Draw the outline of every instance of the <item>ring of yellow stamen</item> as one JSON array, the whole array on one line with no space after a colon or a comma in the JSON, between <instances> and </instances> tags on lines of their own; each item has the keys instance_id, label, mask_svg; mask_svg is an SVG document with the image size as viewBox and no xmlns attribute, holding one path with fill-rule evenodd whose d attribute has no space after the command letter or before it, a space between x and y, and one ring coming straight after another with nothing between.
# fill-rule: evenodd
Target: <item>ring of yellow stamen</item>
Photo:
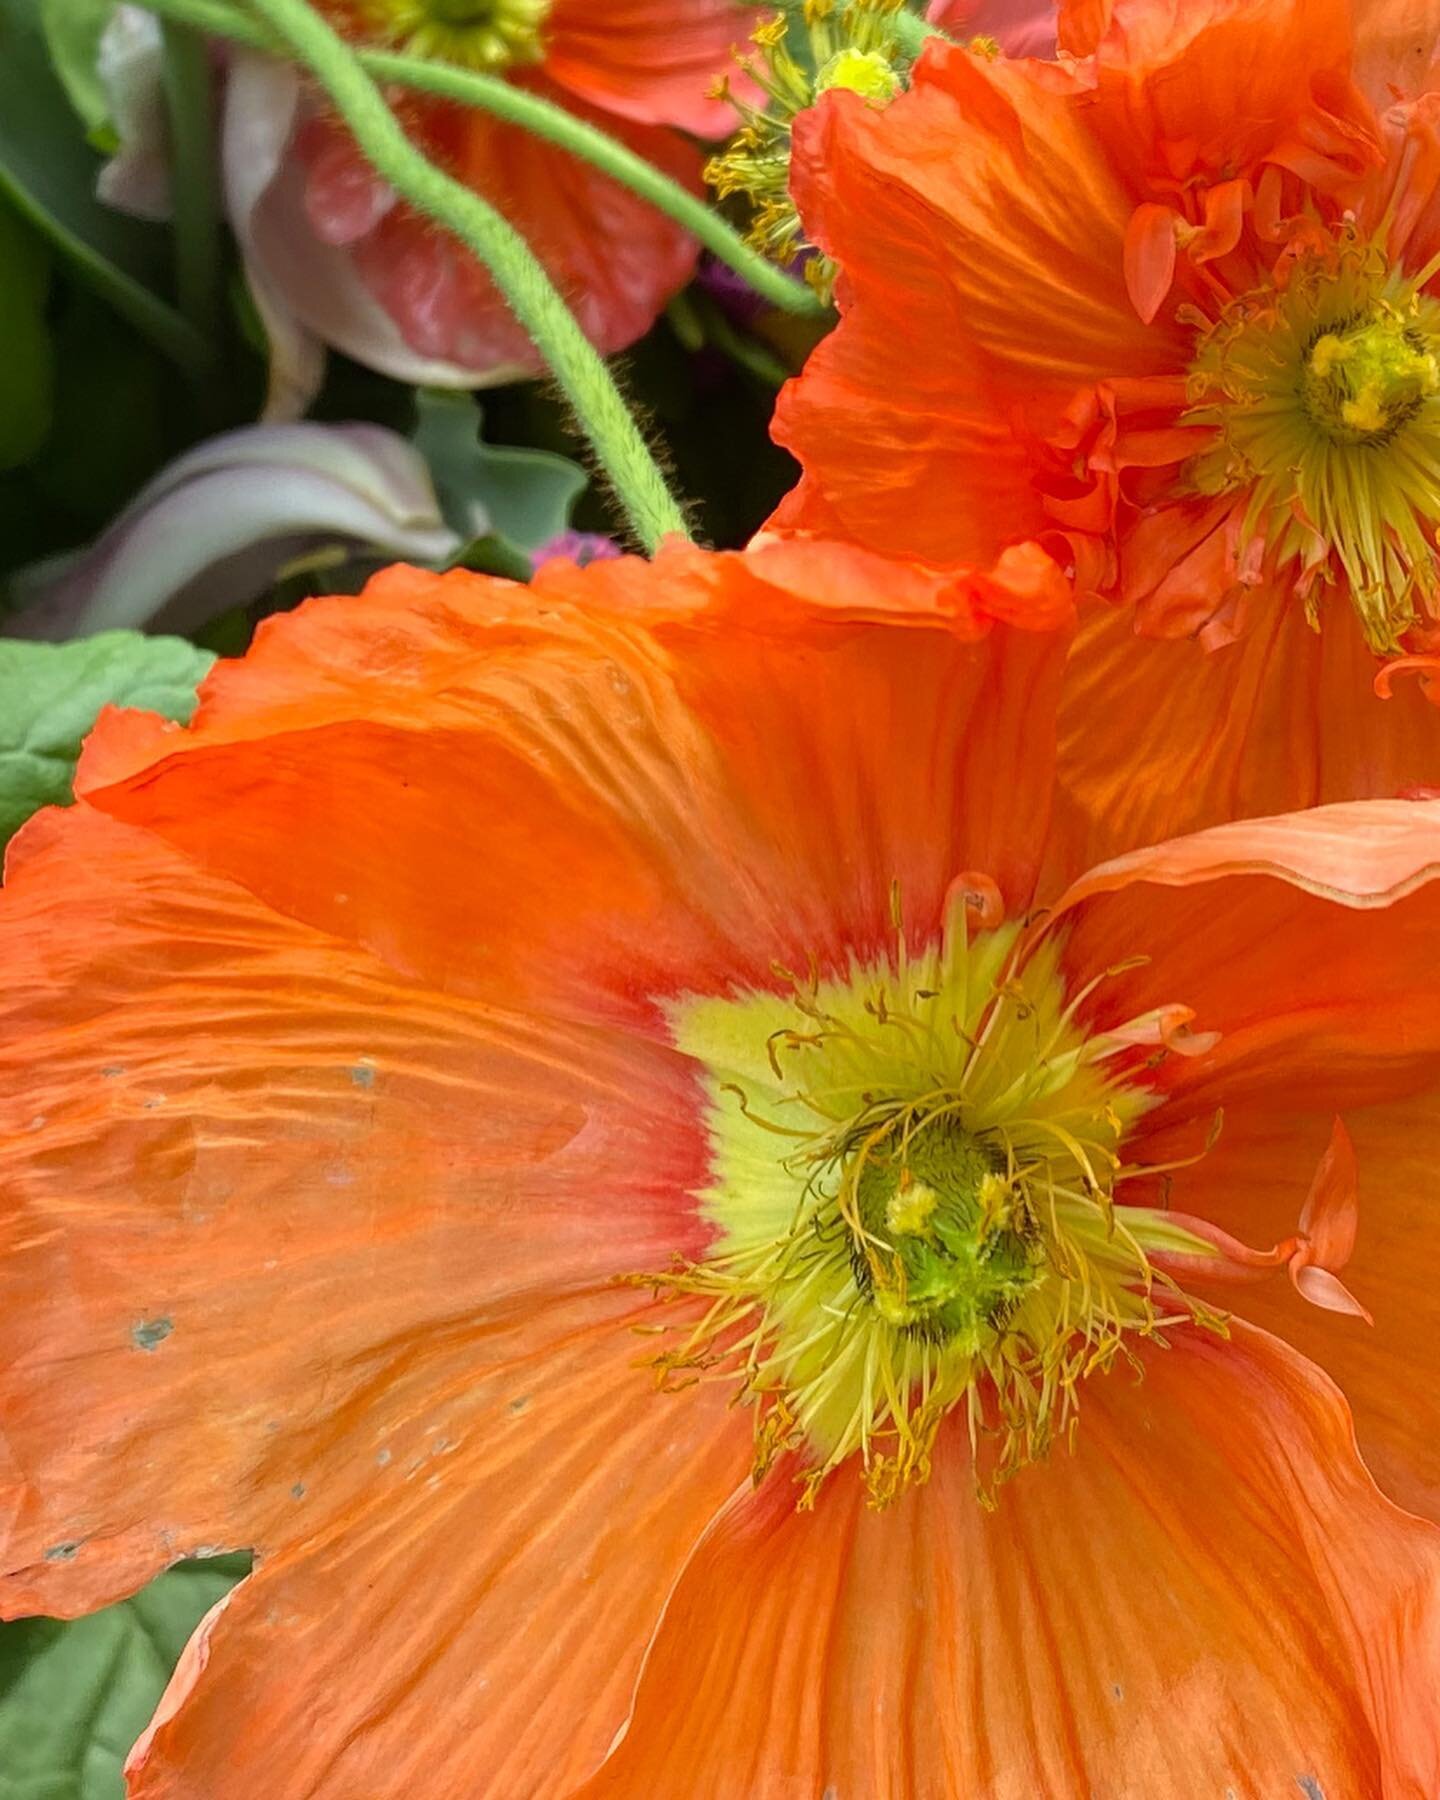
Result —
<instances>
[{"instance_id":1,"label":"ring of yellow stamen","mask_svg":"<svg viewBox=\"0 0 1440 1800\"><path fill-rule=\"evenodd\" d=\"M802 1505L831 1472L858 1454L873 1504L883 1505L908 1483L925 1478L940 1421L958 1407L969 1426L982 1492L1043 1454L1075 1421L1083 1379L1178 1320L1218 1321L1154 1270L1152 1254L1205 1249L1158 1211L1115 1203L1115 1187L1129 1176L1119 1146L1149 1097L1108 1072L1121 1040L1088 1039L1065 992L1054 935L1029 948L1013 924L971 937L962 896L941 943L911 958L899 933L896 955L831 981L788 977L789 992L694 1000L674 1008L676 1041L706 1067L715 1180L700 1198L717 1237L707 1257L647 1281L709 1302L685 1337L656 1361L663 1381L681 1383L712 1373L738 1380L741 1397L756 1407L756 1480L787 1450L802 1457Z\"/></svg>"},{"instance_id":2,"label":"ring of yellow stamen","mask_svg":"<svg viewBox=\"0 0 1440 1800\"><path fill-rule=\"evenodd\" d=\"M722 84L721 93L730 100L742 122L738 133L706 164L706 179L721 199L742 197L750 206L749 241L777 263L786 264L809 248L789 187L793 119L825 92L842 89L857 93L871 106L882 107L900 91L902 52L892 24L905 0L804 0L793 31L789 14L782 12L765 19L751 35L756 55L740 59L743 70L764 92L759 107ZM836 271L830 259L816 255L806 263L806 278L828 300Z\"/></svg>"},{"instance_id":3,"label":"ring of yellow stamen","mask_svg":"<svg viewBox=\"0 0 1440 1800\"><path fill-rule=\"evenodd\" d=\"M510 66L539 63L544 57L544 29L554 0L361 0L362 15L375 34L415 55L429 57L492 73Z\"/></svg>"},{"instance_id":4,"label":"ring of yellow stamen","mask_svg":"<svg viewBox=\"0 0 1440 1800\"><path fill-rule=\"evenodd\" d=\"M1285 282L1244 296L1204 327L1190 372L1187 422L1214 428L1215 446L1188 466L1187 484L1200 495L1246 494L1236 556L1241 565L1295 568L1312 625L1324 586L1344 583L1373 650L1392 655L1423 612L1440 613L1435 534L1440 523L1440 304L1422 291L1434 268L1409 278L1391 265L1379 241L1363 242L1350 232L1328 254L1305 257Z\"/></svg>"}]
</instances>

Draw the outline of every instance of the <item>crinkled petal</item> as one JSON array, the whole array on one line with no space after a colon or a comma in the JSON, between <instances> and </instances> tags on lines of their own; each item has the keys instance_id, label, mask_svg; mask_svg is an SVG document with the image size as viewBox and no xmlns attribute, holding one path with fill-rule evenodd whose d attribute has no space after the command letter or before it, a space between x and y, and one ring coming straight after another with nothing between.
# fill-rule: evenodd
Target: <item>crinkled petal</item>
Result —
<instances>
[{"instance_id":1,"label":"crinkled petal","mask_svg":"<svg viewBox=\"0 0 1440 1800\"><path fill-rule=\"evenodd\" d=\"M1016 908L1032 893L1050 803L1050 728L1064 637L998 626L986 637L884 613L885 567L875 564L876 599L861 602L864 571L839 550L807 547L723 558L679 548L652 565L626 560L547 568L529 589L466 574L391 570L357 599L313 604L262 631L249 657L212 673L190 732L121 717L93 739L77 778L94 805L146 827L287 915L370 949L408 974L457 995L513 994L580 1011L650 1019L652 996L738 981L768 985L776 957L803 968L811 953L833 966L892 941L890 889L898 881L913 930L935 929L955 870L983 869Z\"/></svg>"},{"instance_id":2,"label":"crinkled petal","mask_svg":"<svg viewBox=\"0 0 1440 1800\"><path fill-rule=\"evenodd\" d=\"M1373 113L1347 82L1354 32L1349 0L1122 0L1113 6L1095 47L1093 131L1128 179L1174 190L1187 179L1211 182L1250 174L1313 138L1313 122L1340 123L1361 135L1374 129Z\"/></svg>"},{"instance_id":3,"label":"crinkled petal","mask_svg":"<svg viewBox=\"0 0 1440 1800\"><path fill-rule=\"evenodd\" d=\"M1119 369L1140 377L1184 364L1185 342L1171 328L1143 327L1124 288L1123 241L1131 206L1086 132L1080 81L1039 63L992 62L959 49L925 52L910 91L878 113L851 94L833 94L796 124L794 187L808 229L841 266L841 323L780 397L775 434L802 462L803 481L776 513L776 527L826 532L935 562L990 561L1008 544L1039 535L1053 524L1034 479L1036 444L1058 433L1077 394Z\"/></svg>"},{"instance_id":4,"label":"crinkled petal","mask_svg":"<svg viewBox=\"0 0 1440 1800\"><path fill-rule=\"evenodd\" d=\"M1414 683L1399 682L1390 701L1377 704L1373 688L1376 665L1349 607L1330 608L1321 633L1310 629L1299 606L1280 603L1266 609L1237 641L1205 655L1190 641L1161 641L1139 636L1130 610L1098 604L1083 616L1061 698L1059 781L1073 819L1068 841L1073 870L1169 836L1248 816L1275 814L1336 801L1393 797L1418 784L1440 784L1440 735L1434 709Z\"/></svg>"},{"instance_id":5,"label":"crinkled petal","mask_svg":"<svg viewBox=\"0 0 1440 1800\"><path fill-rule=\"evenodd\" d=\"M248 1800L266 1791L316 1800L396 1800L419 1793L485 1794L487 1800L557 1800L599 1765L624 1719L646 1644L685 1558L748 1468L751 1422L715 1384L668 1395L637 1364L646 1342L627 1327L640 1296L611 1296L607 1317L539 1311L499 1367L480 1345L455 1344L435 1369L445 1384L419 1415L367 1433L357 1452L369 1465L365 1492L340 1531L313 1534L262 1564L202 1631L161 1708L161 1723L132 1759L128 1792L140 1800Z\"/></svg>"},{"instance_id":6,"label":"crinkled petal","mask_svg":"<svg viewBox=\"0 0 1440 1800\"><path fill-rule=\"evenodd\" d=\"M1203 1056L1166 1058L1150 1068L1150 1082L1202 1112L1235 1104L1293 1104L1295 1094L1334 1113L1429 1086L1440 1045L1440 960L1434 956L1440 909L1440 802L1376 801L1316 808L1308 812L1229 824L1113 860L1075 883L1055 909L1070 918L1064 959L1077 986L1137 955L1149 960L1103 980L1086 1012L1100 1030L1173 1003L1193 1009L1195 1030L1221 1034Z\"/></svg>"},{"instance_id":7,"label":"crinkled petal","mask_svg":"<svg viewBox=\"0 0 1440 1800\"><path fill-rule=\"evenodd\" d=\"M1283 1276L1241 1291L1205 1290L1206 1296L1290 1341L1339 1383L1354 1413L1360 1449L1381 1487L1397 1503L1440 1524L1440 1399L1428 1377L1440 1328L1440 1251L1434 1228L1434 1173L1440 1153L1440 1098L1432 1088L1389 1105L1354 1108L1345 1115L1358 1171L1358 1226L1355 1246L1344 1267L1345 1284L1370 1309L1373 1325L1317 1309L1294 1292ZM1331 1126L1324 1112L1300 1110L1308 1097L1297 1092L1286 1110L1234 1116L1204 1158L1175 1176L1172 1203L1254 1243L1278 1242L1293 1232L1308 1178L1324 1152ZM1146 1138L1136 1158L1146 1162L1195 1151L1200 1137L1194 1121L1178 1117Z\"/></svg>"},{"instance_id":8,"label":"crinkled petal","mask_svg":"<svg viewBox=\"0 0 1440 1800\"><path fill-rule=\"evenodd\" d=\"M1239 1326L1228 1344L1188 1329L1144 1359L1143 1381L1121 1368L1088 1381L1075 1449L1017 1477L992 1515L978 1507L961 1431L946 1430L930 1482L881 1515L866 1511L861 1484L837 1474L813 1514L797 1513L782 1479L735 1503L719 1518L681 1577L647 1660L626 1733L582 1800L863 1795L879 1800L937 1800L960 1793L1001 1800L1092 1794L1272 1796L1288 1792L1426 1800L1440 1784L1440 1739L1432 1697L1440 1674L1440 1537L1380 1497L1354 1452L1349 1416L1337 1391L1309 1363L1267 1335Z\"/></svg>"},{"instance_id":9,"label":"crinkled petal","mask_svg":"<svg viewBox=\"0 0 1440 1800\"><path fill-rule=\"evenodd\" d=\"M706 1167L698 1098L690 1070L662 1045L569 1026L411 980L354 941L287 918L148 832L81 807L38 815L13 843L0 908L6 975L0 995L0 1182L6 1194L0 1261L0 1613L85 1611L128 1592L169 1562L208 1547L274 1550L334 1530L375 1492L378 1452L393 1441L396 1463L416 1453L428 1419L442 1432L445 1396L464 1388L463 1370L531 1352L525 1319L549 1297L571 1296L581 1324L613 1314L612 1278L697 1252L705 1237L689 1197Z\"/></svg>"}]
</instances>

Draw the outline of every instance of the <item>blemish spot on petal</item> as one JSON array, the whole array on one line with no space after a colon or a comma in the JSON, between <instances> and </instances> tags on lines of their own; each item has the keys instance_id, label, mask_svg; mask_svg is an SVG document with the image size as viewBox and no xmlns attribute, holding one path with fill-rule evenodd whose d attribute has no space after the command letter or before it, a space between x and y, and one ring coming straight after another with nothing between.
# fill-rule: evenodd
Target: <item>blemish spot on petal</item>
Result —
<instances>
[{"instance_id":1,"label":"blemish spot on petal","mask_svg":"<svg viewBox=\"0 0 1440 1800\"><path fill-rule=\"evenodd\" d=\"M304 1498L306 1493L306 1488L303 1482L296 1482L292 1486L290 1491L292 1498L298 1501Z\"/></svg>"},{"instance_id":2,"label":"blemish spot on petal","mask_svg":"<svg viewBox=\"0 0 1440 1800\"><path fill-rule=\"evenodd\" d=\"M154 1353L160 1344L171 1334L174 1328L172 1320L166 1316L151 1320L142 1320L132 1328L131 1336L136 1347L147 1353Z\"/></svg>"},{"instance_id":3,"label":"blemish spot on petal","mask_svg":"<svg viewBox=\"0 0 1440 1800\"><path fill-rule=\"evenodd\" d=\"M350 1079L355 1086L366 1089L373 1088L376 1078L376 1070L372 1063L363 1058L349 1069Z\"/></svg>"},{"instance_id":4,"label":"blemish spot on petal","mask_svg":"<svg viewBox=\"0 0 1440 1800\"><path fill-rule=\"evenodd\" d=\"M127 1072L123 1065L113 1065L102 1068L100 1072L102 1078L109 1080L120 1078Z\"/></svg>"},{"instance_id":5,"label":"blemish spot on petal","mask_svg":"<svg viewBox=\"0 0 1440 1800\"><path fill-rule=\"evenodd\" d=\"M77 1541L66 1541L46 1549L43 1553L43 1559L48 1562L56 1562L73 1560L78 1553L82 1545Z\"/></svg>"},{"instance_id":6,"label":"blemish spot on petal","mask_svg":"<svg viewBox=\"0 0 1440 1800\"><path fill-rule=\"evenodd\" d=\"M1307 1800L1327 1800L1324 1791L1318 1779L1312 1775L1306 1774L1301 1774L1296 1777L1297 1785Z\"/></svg>"},{"instance_id":7,"label":"blemish spot on petal","mask_svg":"<svg viewBox=\"0 0 1440 1800\"><path fill-rule=\"evenodd\" d=\"M521 1414L530 1406L530 1396L519 1396L510 1402L508 1409L512 1414Z\"/></svg>"},{"instance_id":8,"label":"blemish spot on petal","mask_svg":"<svg viewBox=\"0 0 1440 1800\"><path fill-rule=\"evenodd\" d=\"M377 1452L375 1460L378 1466L385 1467L389 1465L392 1459L392 1451L387 1447L383 1447Z\"/></svg>"}]
</instances>

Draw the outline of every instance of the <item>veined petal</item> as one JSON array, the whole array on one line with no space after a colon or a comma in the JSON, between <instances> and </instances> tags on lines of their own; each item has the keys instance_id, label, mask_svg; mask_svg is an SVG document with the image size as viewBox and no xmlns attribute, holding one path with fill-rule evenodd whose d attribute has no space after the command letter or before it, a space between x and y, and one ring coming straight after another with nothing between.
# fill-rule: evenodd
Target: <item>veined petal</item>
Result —
<instances>
[{"instance_id":1,"label":"veined petal","mask_svg":"<svg viewBox=\"0 0 1440 1800\"><path fill-rule=\"evenodd\" d=\"M326 1800L390 1800L436 1787L498 1800L559 1800L600 1763L624 1717L649 1633L691 1548L747 1469L750 1424L713 1385L661 1396L638 1363L646 1343L628 1328L639 1296L610 1295L604 1308L537 1310L499 1367L458 1344L437 1372L447 1387L380 1468L369 1440L370 1482L340 1531L317 1533L263 1563L206 1628L205 1656L188 1658L161 1710L164 1721L132 1759L129 1792L139 1800L247 1800L265 1790Z\"/></svg>"},{"instance_id":2,"label":"veined petal","mask_svg":"<svg viewBox=\"0 0 1440 1800\"><path fill-rule=\"evenodd\" d=\"M932 1480L885 1514L866 1513L856 1486L836 1486L811 1515L794 1513L771 1488L731 1504L682 1575L647 1659L627 1730L583 1800L626 1800L681 1791L691 1800L778 1800L830 1790L896 1800L981 1792L990 1800L1105 1792L1278 1794L1289 1790L1423 1800L1440 1780L1440 1742L1431 1700L1440 1656L1440 1542L1434 1529L1399 1512L1379 1495L1354 1452L1349 1416L1338 1393L1313 1366L1266 1335L1238 1325L1229 1343L1185 1330L1168 1351L1145 1351L1143 1381L1118 1370L1091 1381L1075 1450L1014 1481L992 1515L976 1505L961 1431L941 1439Z\"/></svg>"},{"instance_id":3,"label":"veined petal","mask_svg":"<svg viewBox=\"0 0 1440 1800\"><path fill-rule=\"evenodd\" d=\"M1154 1086L1202 1113L1235 1103L1284 1105L1286 1095L1334 1113L1429 1086L1440 1041L1440 968L1433 951L1440 910L1440 805L1426 801L1375 801L1325 807L1284 817L1225 825L1115 860L1074 883L1055 911L1072 919L1064 957L1078 985L1145 947L1150 957L1096 989L1093 1020L1098 1030L1179 1000L1193 1010L1195 1030L1220 1033L1219 1042L1202 1057L1163 1059L1149 1076Z\"/></svg>"},{"instance_id":4,"label":"veined petal","mask_svg":"<svg viewBox=\"0 0 1440 1800\"><path fill-rule=\"evenodd\" d=\"M700 137L721 137L733 126L734 110L713 94L719 79L733 71L732 52L748 35L761 10L725 0L610 0L598 7L590 0L557 0L547 26L546 77L595 106L638 123L675 125Z\"/></svg>"},{"instance_id":5,"label":"veined petal","mask_svg":"<svg viewBox=\"0 0 1440 1800\"><path fill-rule=\"evenodd\" d=\"M1348 104L1356 128L1374 127L1364 100L1344 86L1352 44L1352 7L1344 0L1144 0L1143 4L1114 5L1096 45L1094 74L1097 96L1092 127L1130 180L1181 183L1188 177L1212 181L1249 173L1263 160L1304 137L1306 115L1323 111L1324 102Z\"/></svg>"},{"instance_id":6,"label":"veined petal","mask_svg":"<svg viewBox=\"0 0 1440 1800\"><path fill-rule=\"evenodd\" d=\"M1374 660L1349 609L1338 609L1319 634L1278 597L1239 640L1208 655L1196 655L1194 643L1140 638L1129 610L1096 604L1083 616L1062 696L1059 782L1075 815L1070 867L1077 869L1181 831L1347 800L1392 798L1415 784L1440 784L1440 735L1434 709L1413 682L1398 682L1388 703L1373 703Z\"/></svg>"},{"instance_id":7,"label":"veined petal","mask_svg":"<svg viewBox=\"0 0 1440 1800\"><path fill-rule=\"evenodd\" d=\"M359 947L285 917L147 833L82 808L39 815L16 839L3 896L7 975L0 1001L0 1163L7 1200L0 1262L4 1432L0 1442L0 1612L82 1612L127 1593L162 1566L205 1547L273 1550L329 1530L373 1493L381 1450L412 1456L427 1428L444 1435L463 1369L531 1353L526 1317L548 1297L573 1296L580 1323L614 1314L613 1278L695 1248L706 1236L689 1198L706 1165L695 1083L679 1058L659 1045L573 1028L416 984Z\"/></svg>"},{"instance_id":8,"label":"veined petal","mask_svg":"<svg viewBox=\"0 0 1440 1800\"><path fill-rule=\"evenodd\" d=\"M878 113L849 94L832 95L797 122L793 185L807 230L841 266L841 324L781 396L774 434L802 460L803 481L776 513L776 526L826 531L940 562L991 561L1003 546L1053 526L1036 482L1036 445L1057 432L1076 395L1119 368L1141 377L1183 360L1183 337L1138 320L1123 283L1123 241L1132 205L1083 127L1084 83L1044 64L993 63L957 48L926 50L909 91Z\"/></svg>"},{"instance_id":9,"label":"veined petal","mask_svg":"<svg viewBox=\"0 0 1440 1800\"><path fill-rule=\"evenodd\" d=\"M1440 1319L1440 1272L1436 1268L1433 1173L1440 1150L1440 1106L1433 1086L1400 1101L1351 1109L1344 1122L1354 1145L1358 1179L1358 1230L1344 1273L1345 1284L1371 1311L1373 1326L1311 1306L1282 1278L1213 1296L1294 1345L1339 1383L1354 1413L1360 1450L1383 1490L1400 1505L1440 1524L1440 1414L1430 1381L1414 1377L1430 1367ZM1237 1111L1205 1157L1176 1177L1172 1197L1175 1207L1197 1212L1253 1242L1274 1242L1293 1232L1308 1168L1319 1165L1330 1127L1324 1112L1302 1110L1309 1096L1296 1091L1287 1110L1268 1110L1253 1118ZM1192 1152L1205 1127L1178 1107L1165 1110L1136 1153L1139 1161L1158 1161Z\"/></svg>"},{"instance_id":10,"label":"veined petal","mask_svg":"<svg viewBox=\"0 0 1440 1800\"><path fill-rule=\"evenodd\" d=\"M1047 731L1064 639L1000 626L976 642L973 612L954 630L943 612L925 627L887 609L885 568L835 552L802 549L717 558L679 549L652 566L626 561L546 568L531 589L468 575L391 571L357 600L307 606L208 681L190 733L119 721L98 732L78 778L93 805L150 829L284 913L347 940L449 993L545 996L543 1003L650 1019L648 996L746 981L765 986L775 956L834 962L892 940L892 884L919 930L936 927L955 870L985 869L1014 907L1028 900L1043 844L1051 770ZM276 820L285 822L287 849L276 855Z\"/></svg>"}]
</instances>

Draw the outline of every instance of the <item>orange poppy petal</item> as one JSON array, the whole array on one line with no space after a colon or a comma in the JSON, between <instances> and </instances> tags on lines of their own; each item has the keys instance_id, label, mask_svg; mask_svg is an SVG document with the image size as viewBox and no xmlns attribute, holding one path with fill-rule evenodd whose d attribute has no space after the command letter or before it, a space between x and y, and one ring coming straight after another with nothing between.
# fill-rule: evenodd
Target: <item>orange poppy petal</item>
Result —
<instances>
[{"instance_id":1,"label":"orange poppy petal","mask_svg":"<svg viewBox=\"0 0 1440 1800\"><path fill-rule=\"evenodd\" d=\"M849 94L833 94L797 122L793 183L808 231L842 266L841 323L781 396L774 433L803 463L803 482L776 514L776 527L830 532L938 562L989 561L1008 543L1037 535L1051 523L1033 481L1035 440L1055 434L1076 393L1119 369L1145 376L1184 360L1166 328L1142 326L1125 291L1122 244L1131 207L1084 130L1074 81L1044 64L986 60L955 49L925 53L909 91L879 113Z\"/></svg>"},{"instance_id":2,"label":"orange poppy petal","mask_svg":"<svg viewBox=\"0 0 1440 1800\"><path fill-rule=\"evenodd\" d=\"M139 1800L251 1800L256 1793L305 1794L316 1800L384 1800L409 1793L483 1794L490 1800L535 1800L567 1793L600 1763L624 1717L647 1639L688 1552L749 1467L750 1421L716 1385L661 1395L636 1362L644 1347L619 1314L637 1298L610 1295L607 1318L532 1313L511 1361L489 1368L483 1349L455 1343L442 1366L447 1385L424 1417L406 1422L409 1443L380 1469L368 1436L369 1491L342 1525L266 1560L218 1613L178 1673L155 1730L133 1756L129 1792Z\"/></svg>"},{"instance_id":3,"label":"orange poppy petal","mask_svg":"<svg viewBox=\"0 0 1440 1800\"><path fill-rule=\"evenodd\" d=\"M1093 605L1082 618L1062 698L1058 779L1072 816L1067 837L1075 869L1159 839L1241 817L1280 813L1337 801L1392 797L1417 784L1440 784L1440 735L1433 707L1413 683L1398 683L1392 700L1374 703L1375 664L1349 608L1331 608L1322 633L1311 630L1298 607L1279 604L1265 610L1241 639L1209 654L1197 654L1195 643L1138 638L1129 610Z\"/></svg>"},{"instance_id":4,"label":"orange poppy petal","mask_svg":"<svg viewBox=\"0 0 1440 1800\"><path fill-rule=\"evenodd\" d=\"M1440 1163L1440 1106L1433 1088L1411 1098L1345 1113L1359 1175L1356 1243L1344 1266L1345 1283L1373 1315L1373 1328L1309 1305L1282 1279L1208 1296L1290 1341L1338 1381L1353 1409L1361 1452L1386 1494L1406 1508L1440 1524L1440 1400L1428 1376L1440 1327L1440 1250L1434 1229L1434 1174ZM1331 1128L1324 1113L1294 1111L1248 1119L1236 1113L1206 1157L1174 1178L1173 1205L1198 1214L1253 1243L1277 1242L1293 1231L1310 1172L1319 1164ZM1184 1122L1146 1141L1136 1156L1144 1162L1195 1150L1198 1132Z\"/></svg>"},{"instance_id":5,"label":"orange poppy petal","mask_svg":"<svg viewBox=\"0 0 1440 1800\"><path fill-rule=\"evenodd\" d=\"M1029 901L1049 811L1052 719L1064 641L1000 627L983 639L886 611L883 564L867 609L845 552L803 552L812 594L835 571L835 605L799 597L794 555L733 557L677 551L652 566L629 561L547 572L530 590L469 575L391 571L358 599L306 607L209 680L192 731L104 724L79 777L93 804L156 831L202 865L235 879L286 915L373 950L395 966L447 992L517 997L651 1018L647 996L742 981L766 984L774 957L835 959L889 940L892 883L916 924L940 918L945 888L957 868L985 869L1015 907Z\"/></svg>"},{"instance_id":6,"label":"orange poppy petal","mask_svg":"<svg viewBox=\"0 0 1440 1800\"><path fill-rule=\"evenodd\" d=\"M1177 189L1188 178L1214 180L1250 171L1266 158L1303 139L1310 116L1321 112L1320 94L1333 106L1343 91L1352 46L1352 9L1347 0L1145 0L1113 8L1096 45L1094 131L1108 146L1116 167ZM1353 124L1362 128L1374 122L1357 94L1350 97Z\"/></svg>"},{"instance_id":7,"label":"orange poppy petal","mask_svg":"<svg viewBox=\"0 0 1440 1800\"><path fill-rule=\"evenodd\" d=\"M607 112L642 123L674 125L705 139L724 136L736 126L736 113L729 103L714 96L719 78L734 72L733 54L752 29L761 10L724 0L609 0L600 8L591 0L557 0L547 23L545 71L549 79Z\"/></svg>"},{"instance_id":8,"label":"orange poppy petal","mask_svg":"<svg viewBox=\"0 0 1440 1800\"><path fill-rule=\"evenodd\" d=\"M1065 958L1077 985L1140 953L1151 959L1101 982L1090 1007L1099 1030L1172 1004L1192 1010L1196 1032L1219 1032L1218 1042L1199 1057L1167 1057L1152 1067L1151 1082L1199 1112L1234 1103L1292 1105L1297 1095L1332 1114L1429 1084L1440 1043L1440 964L1433 955L1440 905L1440 804L1377 800L1228 825L1116 859L1075 883L1057 910L1074 909Z\"/></svg>"},{"instance_id":9,"label":"orange poppy petal","mask_svg":"<svg viewBox=\"0 0 1440 1800\"><path fill-rule=\"evenodd\" d=\"M1277 1795L1286 1791L1421 1800L1440 1785L1440 1735L1432 1699L1440 1667L1440 1537L1381 1498L1354 1453L1349 1416L1336 1390L1306 1361L1267 1335L1239 1326L1229 1343L1187 1329L1168 1352L1149 1350L1140 1383L1121 1370L1089 1380L1075 1449L1017 1477L990 1515L977 1506L961 1432L942 1439L932 1480L881 1515L865 1511L860 1485L836 1479L808 1516L776 1480L721 1515L680 1579L648 1657L626 1733L582 1800L631 1800L675 1792L694 1800L852 1793L885 1800L964 1793L999 1800L1097 1793Z\"/></svg>"},{"instance_id":10,"label":"orange poppy petal","mask_svg":"<svg viewBox=\"0 0 1440 1800\"><path fill-rule=\"evenodd\" d=\"M533 1350L528 1312L547 1297L571 1295L581 1315L614 1313L613 1277L697 1252L706 1237L689 1199L707 1165L692 1074L661 1045L565 1026L419 986L363 949L284 916L145 833L81 808L43 814L24 832L3 893L6 979L0 994L0 1289L0 1538L0 1613L85 1611L122 1595L171 1562L206 1547L273 1549L323 1531L374 1495L378 1454L389 1445L401 1464L463 1386L457 1371Z\"/></svg>"}]
</instances>

